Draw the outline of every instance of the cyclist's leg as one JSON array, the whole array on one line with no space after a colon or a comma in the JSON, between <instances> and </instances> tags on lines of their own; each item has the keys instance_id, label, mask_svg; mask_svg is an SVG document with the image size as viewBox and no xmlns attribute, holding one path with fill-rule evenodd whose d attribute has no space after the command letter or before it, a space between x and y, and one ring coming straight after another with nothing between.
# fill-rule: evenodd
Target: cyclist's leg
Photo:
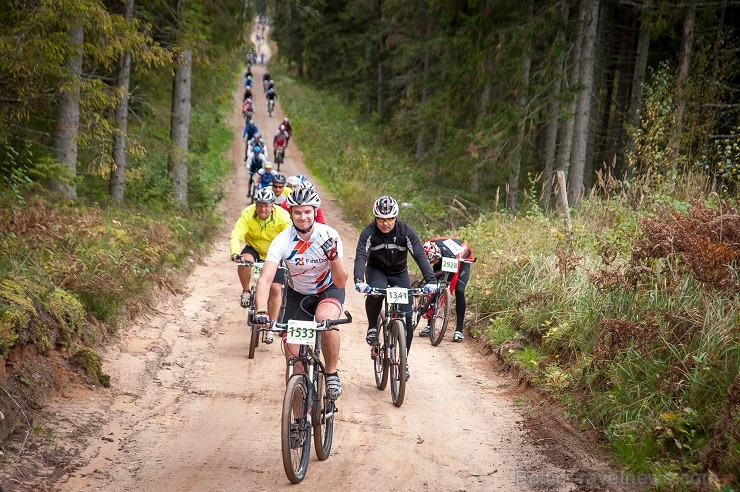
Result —
<instances>
[{"instance_id":1,"label":"cyclist's leg","mask_svg":"<svg viewBox=\"0 0 740 492\"><path fill-rule=\"evenodd\" d=\"M335 287L331 287L322 293L321 298L316 309L315 317L316 321L321 321L329 319L338 319L342 313L342 304L344 300L344 290ZM340 331L328 331L321 334L321 345L324 356L326 371L328 375L336 372L340 345Z\"/></svg>"},{"instance_id":2,"label":"cyclist's leg","mask_svg":"<svg viewBox=\"0 0 740 492\"><path fill-rule=\"evenodd\" d=\"M274 320L277 320L282 300L282 286L285 274L284 270L279 268L276 273L270 288L270 292L268 300L268 310L270 318Z\"/></svg>"},{"instance_id":3,"label":"cyclist's leg","mask_svg":"<svg viewBox=\"0 0 740 492\"><path fill-rule=\"evenodd\" d=\"M313 315L305 312L300 303L306 296L297 292L289 287L287 287L286 298L286 307L283 321L294 320L304 320L308 321L313 320ZM286 362L292 357L298 356L300 345L287 344L287 337L284 333L282 340ZM299 362L294 368L294 372L303 372L302 366Z\"/></svg>"},{"instance_id":4,"label":"cyclist's leg","mask_svg":"<svg viewBox=\"0 0 740 492\"><path fill-rule=\"evenodd\" d=\"M376 340L379 327L376 326L378 317L382 308L383 300L381 296L367 296L365 300L365 307L368 320L368 333L366 339L370 344L370 339L373 334ZM388 285L388 277L382 272L373 268L368 267L365 274L366 280L369 285L376 288L386 288Z\"/></svg>"},{"instance_id":5,"label":"cyclist's leg","mask_svg":"<svg viewBox=\"0 0 740 492\"><path fill-rule=\"evenodd\" d=\"M460 268L456 284L454 289L454 293L456 301L456 332L462 333L464 319L466 308L465 289L470 278L471 264L467 263L463 263Z\"/></svg>"},{"instance_id":6,"label":"cyclist's leg","mask_svg":"<svg viewBox=\"0 0 740 492\"><path fill-rule=\"evenodd\" d=\"M252 267L243 266L239 265L238 268L238 274L241 285L244 291L248 291L251 281ZM259 260L259 256L257 252L249 245L245 245L241 252L241 255L246 255L246 260L254 262Z\"/></svg>"},{"instance_id":7,"label":"cyclist's leg","mask_svg":"<svg viewBox=\"0 0 740 492\"><path fill-rule=\"evenodd\" d=\"M413 304L411 303L401 305L401 310L404 314L405 319L406 337L406 341L407 355L410 350L413 337L412 314ZM389 285L396 287L411 288L411 282L407 271L405 271L400 274L388 278Z\"/></svg>"}]
</instances>

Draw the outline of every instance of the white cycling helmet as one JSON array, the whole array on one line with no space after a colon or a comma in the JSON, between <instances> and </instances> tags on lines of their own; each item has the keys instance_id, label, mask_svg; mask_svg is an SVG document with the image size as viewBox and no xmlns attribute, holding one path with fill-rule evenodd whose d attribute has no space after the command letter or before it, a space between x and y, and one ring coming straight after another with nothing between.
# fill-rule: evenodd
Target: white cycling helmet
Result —
<instances>
[{"instance_id":1,"label":"white cycling helmet","mask_svg":"<svg viewBox=\"0 0 740 492\"><path fill-rule=\"evenodd\" d=\"M315 186L309 181L307 180L302 181L299 186L301 188L310 190L315 192L316 190Z\"/></svg>"},{"instance_id":2,"label":"white cycling helmet","mask_svg":"<svg viewBox=\"0 0 740 492\"><path fill-rule=\"evenodd\" d=\"M300 188L295 190L294 190L288 195L287 202L287 206L290 207L309 205L318 208L322 205L319 196L315 191L304 188Z\"/></svg>"},{"instance_id":3,"label":"white cycling helmet","mask_svg":"<svg viewBox=\"0 0 740 492\"><path fill-rule=\"evenodd\" d=\"M274 204L275 198L275 194L270 187L266 187L260 189L255 192L254 199L255 202L264 203Z\"/></svg>"},{"instance_id":4,"label":"white cycling helmet","mask_svg":"<svg viewBox=\"0 0 740 492\"><path fill-rule=\"evenodd\" d=\"M297 176L291 176L287 178L286 182L287 186L294 187L299 186L301 183L301 179Z\"/></svg>"},{"instance_id":5,"label":"white cycling helmet","mask_svg":"<svg viewBox=\"0 0 740 492\"><path fill-rule=\"evenodd\" d=\"M398 204L396 200L390 196L382 196L376 200L373 207L373 212L375 217L380 218L396 218L399 213L399 209Z\"/></svg>"}]
</instances>

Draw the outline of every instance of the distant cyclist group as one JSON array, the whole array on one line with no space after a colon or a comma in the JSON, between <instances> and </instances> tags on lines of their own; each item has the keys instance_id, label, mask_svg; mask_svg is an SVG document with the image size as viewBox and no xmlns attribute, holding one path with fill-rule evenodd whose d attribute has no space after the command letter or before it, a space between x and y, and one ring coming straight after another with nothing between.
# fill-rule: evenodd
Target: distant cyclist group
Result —
<instances>
[{"instance_id":1,"label":"distant cyclist group","mask_svg":"<svg viewBox=\"0 0 740 492\"><path fill-rule=\"evenodd\" d=\"M265 140L254 120L252 61L256 55L250 53L244 79L243 113L244 117L245 169L249 179L248 195L254 202L242 211L231 232L230 241L231 260L238 264L237 273L242 290L239 301L242 307L250 308L252 329L263 333L263 343L273 343L274 333L279 333L290 376L312 366L314 360L306 358L305 340L296 342L287 328L275 329L289 322L316 322L316 351L322 351L324 363L317 369L325 380L325 396L332 404L343 392L337 368L340 344L339 330L328 326L349 321L341 319L349 274L343 262L344 246L337 230L327 224L315 186L303 175L284 176L280 171L293 130L287 117L280 122L272 138L272 162L268 157ZM461 239L453 237L434 237L422 243L412 227L399 219L399 202L386 194L372 203L373 220L361 231L355 250L353 280L356 291L366 294L365 307L368 324L365 339L371 348L371 356L376 362L376 384L381 388L378 370L386 376L391 365L393 403L400 407L405 383L411 377L407 359L415 328L421 319L427 320L418 336L443 336L447 314L447 297L454 291L456 309L455 342L464 341L463 326L466 305L465 292L474 258L470 246ZM290 473L285 450L300 447L303 424L290 420L283 456L289 478L300 481L303 476L296 470ZM270 117L277 98L274 81L266 69L261 79ZM409 274L407 259L410 254L424 278L414 288ZM389 338L394 328L402 338L403 355L398 359ZM322 423L333 422L333 409ZM387 315L393 318L386 328ZM302 465L304 474L307 461Z\"/></svg>"}]
</instances>

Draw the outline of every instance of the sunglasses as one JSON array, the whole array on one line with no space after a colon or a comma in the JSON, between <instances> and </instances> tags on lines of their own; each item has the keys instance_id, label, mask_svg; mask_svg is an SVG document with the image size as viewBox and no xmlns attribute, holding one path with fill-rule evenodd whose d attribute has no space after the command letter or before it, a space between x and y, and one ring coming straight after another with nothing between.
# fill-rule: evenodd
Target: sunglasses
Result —
<instances>
[{"instance_id":1,"label":"sunglasses","mask_svg":"<svg viewBox=\"0 0 740 492\"><path fill-rule=\"evenodd\" d=\"M394 222L395 218L376 218L377 223L390 224Z\"/></svg>"}]
</instances>

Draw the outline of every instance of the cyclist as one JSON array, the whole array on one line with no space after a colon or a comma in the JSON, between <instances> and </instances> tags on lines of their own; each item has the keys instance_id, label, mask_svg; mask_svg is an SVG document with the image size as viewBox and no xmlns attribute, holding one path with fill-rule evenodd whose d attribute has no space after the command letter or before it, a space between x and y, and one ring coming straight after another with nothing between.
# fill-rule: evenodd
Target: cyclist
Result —
<instances>
[{"instance_id":1,"label":"cyclist","mask_svg":"<svg viewBox=\"0 0 740 492\"><path fill-rule=\"evenodd\" d=\"M280 262L284 261L290 273L290 283L287 289L284 320L323 320L336 319L341 315L345 294L344 288L349 275L342 261L343 249L341 240L336 230L326 225L316 223L316 212L321 203L318 194L314 191L305 188L292 191L287 200L290 210L292 226L277 235L269 247L261 275L256 285L256 305L255 322L259 328L268 328L271 317L266 309L269 286ZM324 355L328 398L335 399L341 395L342 387L337 371L340 342L339 331L321 332L321 345ZM298 354L298 346L285 344L286 359Z\"/></svg>"},{"instance_id":2,"label":"cyclist","mask_svg":"<svg viewBox=\"0 0 740 492\"><path fill-rule=\"evenodd\" d=\"M436 292L438 283L418 237L415 231L405 223L398 220L399 208L397 201L390 196L380 196L373 205L374 221L362 230L356 249L354 265L354 275L355 287L358 292L369 292L373 287L378 288L396 287L411 288L407 264L407 254L411 254L421 271L426 283L422 289L427 293ZM380 296L367 296L365 302L368 325L366 341L371 346L377 343L378 335L377 320L381 310L383 301ZM412 303L401 305L406 319L407 354L410 349L413 336L412 317ZM410 377L407 364L406 379Z\"/></svg>"},{"instance_id":3,"label":"cyclist","mask_svg":"<svg viewBox=\"0 0 740 492\"><path fill-rule=\"evenodd\" d=\"M268 92L272 87L274 90L275 84L275 83L273 79L271 78L268 82L267 87Z\"/></svg>"},{"instance_id":4,"label":"cyclist","mask_svg":"<svg viewBox=\"0 0 740 492\"><path fill-rule=\"evenodd\" d=\"M289 143L289 140L292 136L292 127L287 117L284 117L282 123L285 127L285 131L287 131L287 139Z\"/></svg>"},{"instance_id":5,"label":"cyclist","mask_svg":"<svg viewBox=\"0 0 740 492\"><path fill-rule=\"evenodd\" d=\"M290 189L286 187L286 179L285 175L277 173L273 176L272 185L272 189L276 196L275 201L275 205L282 205L287 199ZM288 190L288 193L285 191Z\"/></svg>"},{"instance_id":6,"label":"cyclist","mask_svg":"<svg viewBox=\"0 0 740 492\"><path fill-rule=\"evenodd\" d=\"M262 154L266 157L265 153L266 145L262 136L260 132L257 132L248 143L248 151L252 151L254 146L259 146L262 151Z\"/></svg>"},{"instance_id":7,"label":"cyclist","mask_svg":"<svg viewBox=\"0 0 740 492\"><path fill-rule=\"evenodd\" d=\"M264 163L262 168L257 171L259 178L259 187L264 188L271 187L276 172L272 170L272 164L268 161Z\"/></svg>"},{"instance_id":8,"label":"cyclist","mask_svg":"<svg viewBox=\"0 0 740 492\"><path fill-rule=\"evenodd\" d=\"M248 73L245 78L244 81L244 87L250 87L250 89L253 85L253 81L251 73Z\"/></svg>"},{"instance_id":9,"label":"cyclist","mask_svg":"<svg viewBox=\"0 0 740 492\"><path fill-rule=\"evenodd\" d=\"M254 113L254 106L251 97L250 97L243 100L242 109L243 116L246 118L250 115ZM251 117L249 117L249 118L251 122Z\"/></svg>"},{"instance_id":10,"label":"cyclist","mask_svg":"<svg viewBox=\"0 0 740 492\"><path fill-rule=\"evenodd\" d=\"M242 139L248 142L260 131L254 121L250 121L246 123L243 132ZM248 155L249 150L247 147L247 153L245 153L245 160Z\"/></svg>"},{"instance_id":11,"label":"cyclist","mask_svg":"<svg viewBox=\"0 0 740 492\"><path fill-rule=\"evenodd\" d=\"M251 184L253 180L254 174L258 172L267 162L266 157L261 152L261 148L255 145L252 150L245 162L245 167L249 176L250 190L251 188Z\"/></svg>"},{"instance_id":12,"label":"cyclist","mask_svg":"<svg viewBox=\"0 0 740 492\"><path fill-rule=\"evenodd\" d=\"M255 194L255 202L243 210L231 233L230 240L230 250L232 261L239 262L243 260L252 261L263 261L266 256L268 248L272 240L282 231L290 226L290 215L279 207L274 205L275 195L271 188L259 189ZM284 274L280 269L275 276L271 285L268 307L270 313L274 318L278 315L281 302L281 291ZM237 272L243 290L240 299L240 303L243 308L249 307L249 288L253 268L239 265ZM273 339L272 333L265 332L265 343L272 343ZM246 246L240 248L242 242Z\"/></svg>"},{"instance_id":13,"label":"cyclist","mask_svg":"<svg viewBox=\"0 0 740 492\"><path fill-rule=\"evenodd\" d=\"M267 89L266 95L268 106L271 104L274 111L275 100L277 99L277 95L275 90L274 87Z\"/></svg>"},{"instance_id":14,"label":"cyclist","mask_svg":"<svg viewBox=\"0 0 740 492\"><path fill-rule=\"evenodd\" d=\"M271 78L269 71L265 71L262 77L263 85L263 91L266 92L267 92L267 87L268 83Z\"/></svg>"},{"instance_id":15,"label":"cyclist","mask_svg":"<svg viewBox=\"0 0 740 492\"><path fill-rule=\"evenodd\" d=\"M452 237L437 237L423 243L423 249L433 268L435 276L439 277L442 273L441 266L442 257L471 260L473 256L472 250L466 242L458 238ZM449 288L454 293L456 301L456 327L453 340L460 343L464 338L463 333L463 325L466 308L465 289L470 278L471 263L459 262L457 271L451 277L449 281ZM431 331L429 313L423 315L427 320L427 326L419 331L419 336L429 336Z\"/></svg>"},{"instance_id":16,"label":"cyclist","mask_svg":"<svg viewBox=\"0 0 740 492\"><path fill-rule=\"evenodd\" d=\"M287 149L288 141L288 136L287 131L285 131L284 125L281 124L275 134L273 141L274 154L276 158L277 152L277 148L282 146L283 150L283 158L285 158L285 154Z\"/></svg>"},{"instance_id":17,"label":"cyclist","mask_svg":"<svg viewBox=\"0 0 740 492\"><path fill-rule=\"evenodd\" d=\"M246 87L245 90L243 97L243 101L245 101L252 98L252 92L250 87Z\"/></svg>"}]
</instances>

